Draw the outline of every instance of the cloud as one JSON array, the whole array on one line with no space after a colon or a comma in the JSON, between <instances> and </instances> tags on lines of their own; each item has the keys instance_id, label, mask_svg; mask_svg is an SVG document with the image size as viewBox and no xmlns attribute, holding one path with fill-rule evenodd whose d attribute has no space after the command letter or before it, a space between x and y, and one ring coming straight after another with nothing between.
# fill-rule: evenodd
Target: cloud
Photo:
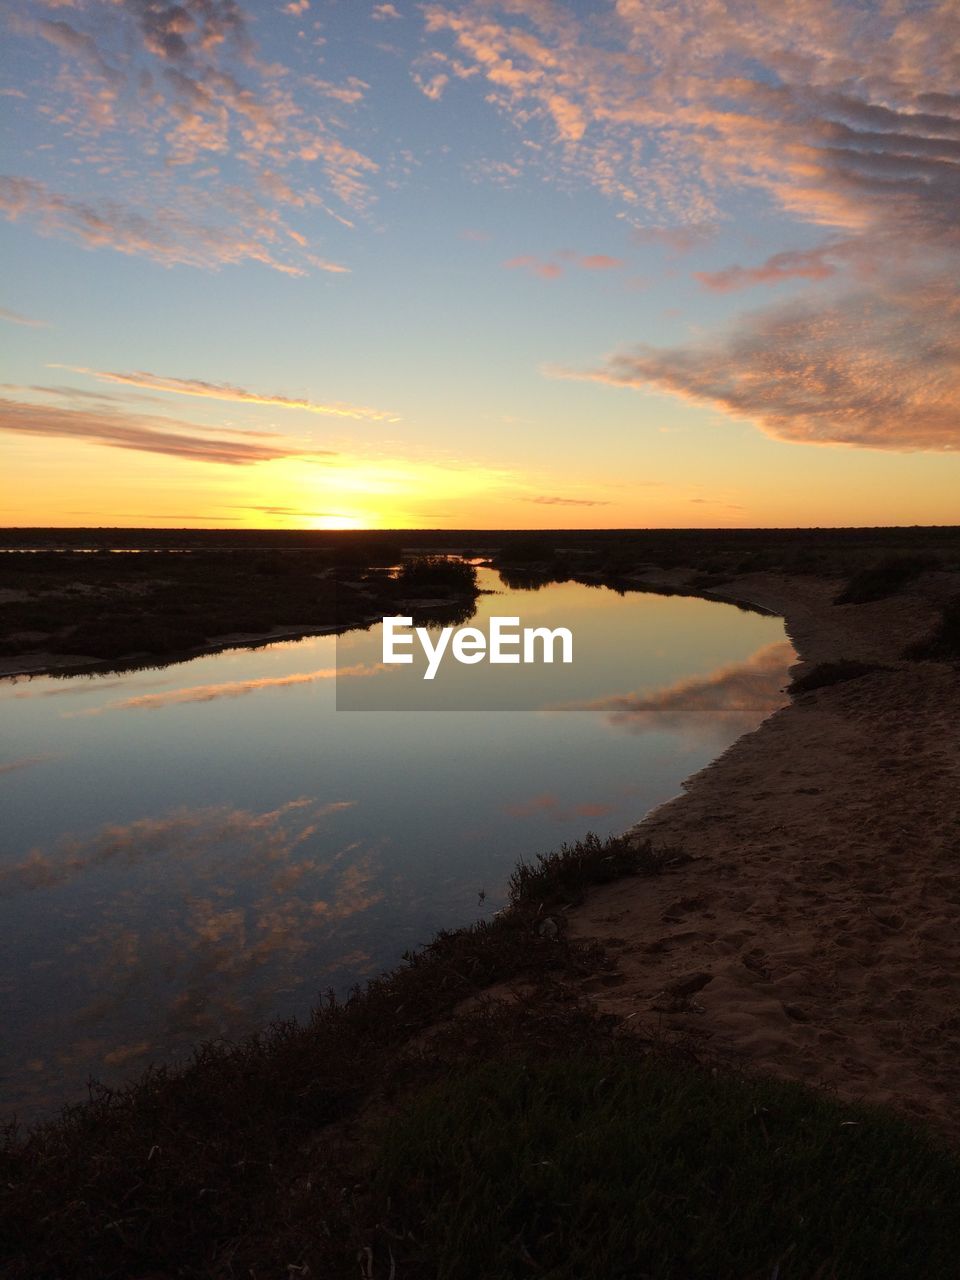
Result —
<instances>
[{"instance_id":1,"label":"cloud","mask_svg":"<svg viewBox=\"0 0 960 1280\"><path fill-rule=\"evenodd\" d=\"M306 796L287 802L273 810L258 813L224 807L184 808L158 818L143 818L125 825L109 824L88 838L65 837L49 852L34 848L23 860L0 868L0 900L70 881L92 869L116 861L132 864L153 857L174 854L179 858L197 859L215 846L234 841L253 846L260 860L283 852L291 839L283 824L297 814L302 826L293 843L299 843L314 831L319 820L355 806L356 802L344 800L322 803Z\"/></svg>"},{"instance_id":2,"label":"cloud","mask_svg":"<svg viewBox=\"0 0 960 1280\"><path fill-rule=\"evenodd\" d=\"M340 678L371 676L378 674L382 667L359 664L351 667L334 667L276 677L269 677L188 687L156 693L138 695L79 712L69 713L71 718L95 716L111 711L128 710L157 710L173 705L195 704L247 696L265 689L287 688Z\"/></svg>"},{"instance_id":3,"label":"cloud","mask_svg":"<svg viewBox=\"0 0 960 1280\"><path fill-rule=\"evenodd\" d=\"M19 325L27 327L49 327L48 322L31 318L15 311L0 306L0 319Z\"/></svg>"},{"instance_id":4,"label":"cloud","mask_svg":"<svg viewBox=\"0 0 960 1280\"><path fill-rule=\"evenodd\" d=\"M163 455L184 460L236 465L248 465L290 457L332 456L329 451L311 449L285 442L280 436L272 444L260 433L249 433L254 438L245 438L243 431L230 432L212 439L200 432L217 430L154 415L137 415L109 409L69 409L0 398L0 431L42 438L74 439L108 447ZM224 438L228 433L235 438Z\"/></svg>"},{"instance_id":5,"label":"cloud","mask_svg":"<svg viewBox=\"0 0 960 1280\"><path fill-rule=\"evenodd\" d=\"M372 201L377 162L350 144L347 107L362 98L362 85L353 76L339 86L261 58L242 7L233 0L115 0L107 23L97 6L71 7L68 20L17 15L11 24L18 51L25 59L41 59L29 97L56 129L67 190L55 191L26 177L10 178L2 207L9 217L21 217L44 234L76 238L85 244L149 257L164 263L208 267L252 261L289 273L347 270L315 249L303 231L285 221L284 206L318 211L351 225L344 211L362 212ZM300 0L288 7L302 13L308 6ZM98 194L91 197L91 174Z\"/></svg>"},{"instance_id":6,"label":"cloud","mask_svg":"<svg viewBox=\"0 0 960 1280\"><path fill-rule=\"evenodd\" d=\"M305 510L300 508L285 506L276 506L258 505L256 506L245 506L241 509L248 511L256 511L267 514L282 516L294 516L304 518L315 518L340 519L347 518L345 513Z\"/></svg>"},{"instance_id":7,"label":"cloud","mask_svg":"<svg viewBox=\"0 0 960 1280\"><path fill-rule=\"evenodd\" d=\"M374 5L371 16L375 20L379 21L400 19L402 16L392 3L380 3Z\"/></svg>"},{"instance_id":8,"label":"cloud","mask_svg":"<svg viewBox=\"0 0 960 1280\"><path fill-rule=\"evenodd\" d=\"M101 381L183 395L229 402L248 403L354 419L395 422L400 421L396 416L380 410L338 402L327 404L277 395L264 395L228 384L209 382L197 379L184 379L165 376L143 371L124 373L96 370L78 366L52 364L47 367L64 369L89 376Z\"/></svg>"},{"instance_id":9,"label":"cloud","mask_svg":"<svg viewBox=\"0 0 960 1280\"><path fill-rule=\"evenodd\" d=\"M505 805L502 811L508 816L518 818L536 817L545 814L551 814L559 821L573 821L579 819L601 817L615 811L617 804L610 802L581 802L565 806L554 793L541 793L526 800Z\"/></svg>"},{"instance_id":10,"label":"cloud","mask_svg":"<svg viewBox=\"0 0 960 1280\"><path fill-rule=\"evenodd\" d=\"M618 204L635 242L689 252L728 218L729 197L754 200L761 212L828 229L829 239L815 248L785 249L757 265L698 272L703 288L724 293L755 285L791 283L823 292L793 309L746 315L731 329L699 343L667 351L637 346L607 361L595 375L609 381L667 390L751 419L779 438L886 448L950 449L957 440L957 308L944 282L960 277L960 108L953 57L960 35L960 10L933 0L864 10L821 0L758 15L749 0L728 0L712 6L620 0L599 24L567 5L500 0L428 5L425 12L431 59L450 75L480 80L487 99L524 130L532 145L525 163L564 187L586 180ZM513 264L546 275L540 259L514 259Z\"/></svg>"},{"instance_id":11,"label":"cloud","mask_svg":"<svg viewBox=\"0 0 960 1280\"><path fill-rule=\"evenodd\" d=\"M542 260L532 255L522 255L510 259L504 262L503 266L508 269L519 269L544 279L556 279L562 274L562 268L556 264Z\"/></svg>"},{"instance_id":12,"label":"cloud","mask_svg":"<svg viewBox=\"0 0 960 1280\"><path fill-rule=\"evenodd\" d=\"M744 662L729 664L704 677L692 677L651 693L633 693L610 696L571 705L576 708L604 712L609 724L638 734L652 731L693 729L697 732L714 729L724 736L729 734L731 723L742 733L754 728L765 718L786 703L783 686L788 670L796 655L790 643L780 642L763 647Z\"/></svg>"},{"instance_id":13,"label":"cloud","mask_svg":"<svg viewBox=\"0 0 960 1280\"><path fill-rule=\"evenodd\" d=\"M623 259L604 254L593 254L583 256L578 259L578 265L585 269L592 270L604 270L619 269L625 265Z\"/></svg>"},{"instance_id":14,"label":"cloud","mask_svg":"<svg viewBox=\"0 0 960 1280\"><path fill-rule=\"evenodd\" d=\"M814 249L802 251L785 251L773 255L757 267L747 268L737 265L714 272L695 272L694 277L707 289L714 292L725 293L760 284L775 284L794 279L823 280L835 276L840 269L837 246L825 245Z\"/></svg>"},{"instance_id":15,"label":"cloud","mask_svg":"<svg viewBox=\"0 0 960 1280\"><path fill-rule=\"evenodd\" d=\"M609 501L605 500L571 498L559 496L543 496L530 497L526 500L535 503L545 505L572 506L582 506L591 507L605 505L610 505Z\"/></svg>"},{"instance_id":16,"label":"cloud","mask_svg":"<svg viewBox=\"0 0 960 1280\"><path fill-rule=\"evenodd\" d=\"M630 238L638 245L664 246L676 254L686 254L703 245L716 235L717 227L708 223L699 225L681 225L669 227L661 227L633 226Z\"/></svg>"},{"instance_id":17,"label":"cloud","mask_svg":"<svg viewBox=\"0 0 960 1280\"><path fill-rule=\"evenodd\" d=\"M123 201L107 199L79 200L52 190L45 184L28 178L0 175L0 211L11 221L27 220L41 235L67 235L91 249L108 248L126 255L145 256L165 266L186 265L207 269L253 261L294 277L305 273L305 266L283 259L274 247L281 239L262 209L248 208L247 227L219 226L212 220L206 224L185 214L182 205L160 205L146 214ZM306 261L319 269L336 273L346 271L346 267L308 255Z\"/></svg>"},{"instance_id":18,"label":"cloud","mask_svg":"<svg viewBox=\"0 0 960 1280\"><path fill-rule=\"evenodd\" d=\"M36 766L58 758L49 754L38 754L30 756L24 756L10 761L0 762L0 776ZM14 693L14 697L21 697L27 695Z\"/></svg>"},{"instance_id":19,"label":"cloud","mask_svg":"<svg viewBox=\"0 0 960 1280\"><path fill-rule=\"evenodd\" d=\"M572 266L592 271L600 271L620 269L626 265L623 259L600 253L583 255L570 250L562 250L555 255ZM557 263L542 259L534 255L520 255L505 261L502 265L508 269L520 269L544 279L554 279L560 277L564 269Z\"/></svg>"},{"instance_id":20,"label":"cloud","mask_svg":"<svg viewBox=\"0 0 960 1280\"><path fill-rule=\"evenodd\" d=\"M677 348L634 347L612 355L596 370L563 375L591 378L607 383L669 393L715 407L752 422L772 437L789 442L902 451L916 450L953 451L960 447L960 298L951 279L914 277L875 283L870 291L844 293L832 299L807 298L740 317L735 325L717 337Z\"/></svg>"}]
</instances>

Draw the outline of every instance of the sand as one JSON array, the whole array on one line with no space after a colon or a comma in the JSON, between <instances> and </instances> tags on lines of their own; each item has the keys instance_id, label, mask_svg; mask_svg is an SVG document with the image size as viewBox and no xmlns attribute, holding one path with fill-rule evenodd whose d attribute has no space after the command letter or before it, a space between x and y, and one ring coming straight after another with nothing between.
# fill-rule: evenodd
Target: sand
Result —
<instances>
[{"instance_id":1,"label":"sand","mask_svg":"<svg viewBox=\"0 0 960 1280\"><path fill-rule=\"evenodd\" d=\"M586 984L593 1001L644 1030L689 1037L708 1054L830 1089L843 1099L884 1103L932 1125L956 1144L960 1135L960 669L943 664L901 661L903 646L932 629L936 597L958 587L956 578L926 584L926 599L907 595L861 606L834 606L832 583L758 576L732 583L725 592L781 611L804 667L838 657L883 662L889 668L850 682L809 693L773 715L685 785L684 794L653 812L632 833L660 850L675 847L693 859L655 879L626 879L594 891L570 917L570 936L601 940L617 964L614 975Z\"/></svg>"}]
</instances>

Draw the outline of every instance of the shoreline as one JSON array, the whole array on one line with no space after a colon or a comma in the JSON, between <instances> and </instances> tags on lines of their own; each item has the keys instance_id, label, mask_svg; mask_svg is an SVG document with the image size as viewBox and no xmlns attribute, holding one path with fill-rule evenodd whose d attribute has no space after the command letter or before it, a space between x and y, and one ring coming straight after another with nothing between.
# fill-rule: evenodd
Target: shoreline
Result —
<instances>
[{"instance_id":1,"label":"shoreline","mask_svg":"<svg viewBox=\"0 0 960 1280\"><path fill-rule=\"evenodd\" d=\"M955 974L960 973L960 753L955 726L960 720L960 671L946 663L903 660L904 648L928 634L937 620L936 599L953 584L936 582L926 598L918 592L859 605L833 605L836 583L755 574L732 583L731 589L779 612L798 655L794 676L824 662L850 660L879 664L866 675L797 696L683 784L682 793L651 811L627 833L635 843L683 851L683 862L655 880L628 880L595 889L567 917L572 940L603 945L614 964L614 979L587 994L600 1010L644 1029L688 1040L702 1051L772 1075L825 1088L845 1100L880 1103L929 1125L953 1143L960 1141L960 1002ZM669 995L680 983L696 988L687 998Z\"/></svg>"}]
</instances>

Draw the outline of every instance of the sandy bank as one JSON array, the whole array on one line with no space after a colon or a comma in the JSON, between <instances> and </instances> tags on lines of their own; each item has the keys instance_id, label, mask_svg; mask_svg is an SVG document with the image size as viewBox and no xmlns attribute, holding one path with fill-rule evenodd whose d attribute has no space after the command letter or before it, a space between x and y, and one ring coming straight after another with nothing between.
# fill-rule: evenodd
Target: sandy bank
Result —
<instances>
[{"instance_id":1,"label":"sandy bank","mask_svg":"<svg viewBox=\"0 0 960 1280\"><path fill-rule=\"evenodd\" d=\"M684 794L648 816L634 831L658 849L676 846L694 859L657 879L620 881L595 891L571 917L571 936L600 939L617 962L617 976L591 995L602 1007L641 1026L686 1035L707 1048L779 1075L831 1088L843 1097L889 1104L960 1140L960 670L943 664L901 661L903 647L932 630L937 599L958 588L957 576L942 574L917 593L863 605L834 606L835 583L754 574L723 589L782 613L802 666L841 658L884 663L886 669L805 695L767 720L686 785Z\"/></svg>"}]
</instances>

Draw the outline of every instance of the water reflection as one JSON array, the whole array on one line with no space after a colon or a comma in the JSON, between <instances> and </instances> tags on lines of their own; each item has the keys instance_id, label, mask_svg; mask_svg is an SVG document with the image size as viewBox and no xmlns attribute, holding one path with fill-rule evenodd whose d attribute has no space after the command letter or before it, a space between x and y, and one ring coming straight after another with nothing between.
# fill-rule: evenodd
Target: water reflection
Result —
<instances>
[{"instance_id":1,"label":"water reflection","mask_svg":"<svg viewBox=\"0 0 960 1280\"><path fill-rule=\"evenodd\" d=\"M341 991L390 965L437 931L497 910L515 860L585 834L625 829L777 705L792 655L780 621L689 598L624 595L571 583L513 592L488 571L477 617L518 614L526 625L571 625L594 657L575 668L530 669L538 711L357 714L335 710L333 636L208 655L164 671L0 682L5 748L0 751L0 783L6 815L0 864L0 926L11 956L0 989L5 1042L0 1057L5 1108L30 1118L82 1093L87 1075L117 1082L149 1061L185 1055L198 1039L245 1034L273 1018L305 1015L327 986ZM376 629L348 637L348 682L370 686L383 677Z\"/></svg>"},{"instance_id":2,"label":"water reflection","mask_svg":"<svg viewBox=\"0 0 960 1280\"><path fill-rule=\"evenodd\" d=\"M569 709L583 709L604 712L609 724L640 735L654 729L687 731L727 738L733 729L738 735L757 727L765 718L788 702L784 687L784 677L796 654L789 643L782 642L764 647L745 661L724 666L705 677L688 678L653 692L620 694L567 705Z\"/></svg>"}]
</instances>

